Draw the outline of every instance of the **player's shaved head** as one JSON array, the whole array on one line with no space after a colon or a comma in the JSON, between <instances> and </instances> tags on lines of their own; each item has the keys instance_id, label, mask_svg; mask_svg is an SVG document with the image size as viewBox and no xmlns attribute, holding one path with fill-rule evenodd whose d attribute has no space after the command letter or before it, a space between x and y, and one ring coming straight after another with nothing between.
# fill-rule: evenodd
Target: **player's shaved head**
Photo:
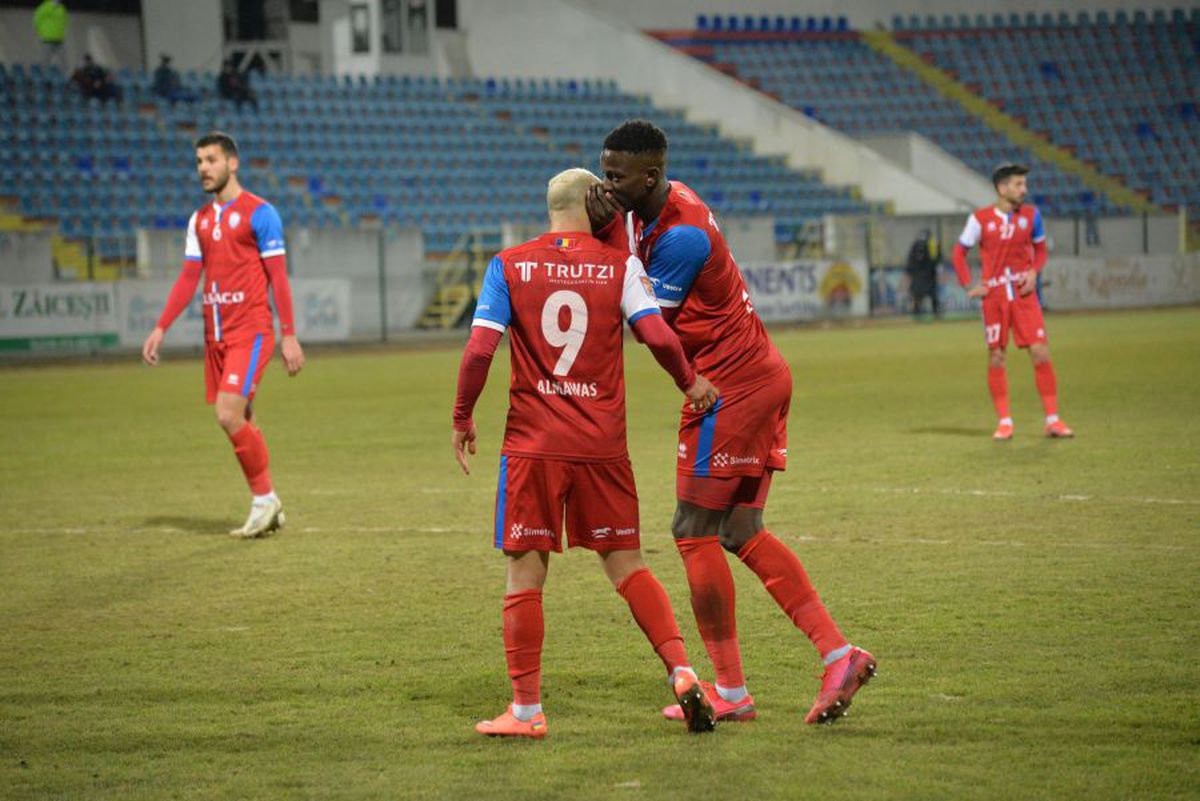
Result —
<instances>
[{"instance_id":1,"label":"player's shaved head","mask_svg":"<svg viewBox=\"0 0 1200 801\"><path fill-rule=\"evenodd\" d=\"M547 207L550 214L584 209L586 194L590 187L600 183L600 179L587 169L581 168L572 168L563 171L551 178L547 187Z\"/></svg>"}]
</instances>

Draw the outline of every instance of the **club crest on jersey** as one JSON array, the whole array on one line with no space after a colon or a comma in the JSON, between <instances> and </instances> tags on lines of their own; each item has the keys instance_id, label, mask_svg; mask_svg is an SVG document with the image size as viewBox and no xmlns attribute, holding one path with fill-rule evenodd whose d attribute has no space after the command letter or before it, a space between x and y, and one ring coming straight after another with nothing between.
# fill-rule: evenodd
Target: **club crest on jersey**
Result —
<instances>
[{"instance_id":1,"label":"club crest on jersey","mask_svg":"<svg viewBox=\"0 0 1200 801\"><path fill-rule=\"evenodd\" d=\"M991 221L989 221L987 225L987 230L990 231L994 231L996 230L996 226L995 222Z\"/></svg>"},{"instance_id":2,"label":"club crest on jersey","mask_svg":"<svg viewBox=\"0 0 1200 801\"><path fill-rule=\"evenodd\" d=\"M229 225L231 229L236 229L240 223L241 217L239 213L235 211L230 215L229 220Z\"/></svg>"},{"instance_id":3,"label":"club crest on jersey","mask_svg":"<svg viewBox=\"0 0 1200 801\"><path fill-rule=\"evenodd\" d=\"M1020 228L1023 229L1027 228L1028 223L1025 217L1019 217L1017 223Z\"/></svg>"},{"instance_id":4,"label":"club crest on jersey","mask_svg":"<svg viewBox=\"0 0 1200 801\"><path fill-rule=\"evenodd\" d=\"M200 221L200 230L207 230L209 226L209 219L205 218Z\"/></svg>"},{"instance_id":5,"label":"club crest on jersey","mask_svg":"<svg viewBox=\"0 0 1200 801\"><path fill-rule=\"evenodd\" d=\"M640 280L650 298L656 298L656 296L651 279L645 275L640 276Z\"/></svg>"}]
</instances>

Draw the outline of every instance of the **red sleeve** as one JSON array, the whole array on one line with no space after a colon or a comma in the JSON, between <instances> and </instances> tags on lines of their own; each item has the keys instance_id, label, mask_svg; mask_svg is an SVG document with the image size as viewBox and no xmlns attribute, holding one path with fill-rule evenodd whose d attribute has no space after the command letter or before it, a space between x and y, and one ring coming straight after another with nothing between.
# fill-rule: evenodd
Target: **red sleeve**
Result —
<instances>
[{"instance_id":1,"label":"red sleeve","mask_svg":"<svg viewBox=\"0 0 1200 801\"><path fill-rule=\"evenodd\" d=\"M163 311L156 325L166 331L179 315L191 302L199 282L202 270L202 262L198 260L185 260L176 282L172 288Z\"/></svg>"},{"instance_id":2,"label":"red sleeve","mask_svg":"<svg viewBox=\"0 0 1200 801\"><path fill-rule=\"evenodd\" d=\"M605 225L593 234L595 238L625 253L630 252L631 248L625 227L625 215L617 214Z\"/></svg>"},{"instance_id":3,"label":"red sleeve","mask_svg":"<svg viewBox=\"0 0 1200 801\"><path fill-rule=\"evenodd\" d=\"M474 406L485 385L490 365L498 345L503 335L500 331L482 326L475 326L464 351L459 370L456 397L453 415L453 424L455 431L467 431L471 425Z\"/></svg>"},{"instance_id":4,"label":"red sleeve","mask_svg":"<svg viewBox=\"0 0 1200 801\"><path fill-rule=\"evenodd\" d=\"M280 321L281 336L288 336L295 335L293 303L287 272L286 257L282 254L270 256L263 260L272 289L276 311Z\"/></svg>"},{"instance_id":5,"label":"red sleeve","mask_svg":"<svg viewBox=\"0 0 1200 801\"><path fill-rule=\"evenodd\" d=\"M960 243L956 242L952 252L952 262L960 284L964 287L969 286L971 279L970 270L967 261L967 249Z\"/></svg>"},{"instance_id":6,"label":"red sleeve","mask_svg":"<svg viewBox=\"0 0 1200 801\"><path fill-rule=\"evenodd\" d=\"M688 360L676 335L667 325L660 314L645 314L632 324L637 339L647 345L660 365L669 373L681 391L685 391L695 383L696 372Z\"/></svg>"},{"instance_id":7,"label":"red sleeve","mask_svg":"<svg viewBox=\"0 0 1200 801\"><path fill-rule=\"evenodd\" d=\"M1045 240L1033 243L1033 270L1040 273L1046 263L1048 256L1048 252Z\"/></svg>"}]
</instances>

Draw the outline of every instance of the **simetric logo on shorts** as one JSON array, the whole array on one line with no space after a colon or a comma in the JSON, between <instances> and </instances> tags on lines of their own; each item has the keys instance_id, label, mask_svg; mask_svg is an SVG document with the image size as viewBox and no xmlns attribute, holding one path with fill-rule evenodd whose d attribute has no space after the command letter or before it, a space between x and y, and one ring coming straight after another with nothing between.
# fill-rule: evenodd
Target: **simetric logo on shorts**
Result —
<instances>
[{"instance_id":1,"label":"simetric logo on shorts","mask_svg":"<svg viewBox=\"0 0 1200 801\"><path fill-rule=\"evenodd\" d=\"M542 528L538 529L528 528L522 523L513 523L510 529L510 539L517 541L528 538L553 538L553 533L548 529Z\"/></svg>"},{"instance_id":2,"label":"simetric logo on shorts","mask_svg":"<svg viewBox=\"0 0 1200 801\"><path fill-rule=\"evenodd\" d=\"M720 468L742 465L757 465L762 463L758 456L735 456L722 452L718 452L712 456L712 466Z\"/></svg>"},{"instance_id":3,"label":"simetric logo on shorts","mask_svg":"<svg viewBox=\"0 0 1200 801\"><path fill-rule=\"evenodd\" d=\"M239 378L238 374L230 374L228 377L227 383L231 385L236 386L239 382Z\"/></svg>"},{"instance_id":4,"label":"simetric logo on shorts","mask_svg":"<svg viewBox=\"0 0 1200 801\"><path fill-rule=\"evenodd\" d=\"M688 451L687 446L683 441L678 444L678 458L686 460Z\"/></svg>"}]
</instances>

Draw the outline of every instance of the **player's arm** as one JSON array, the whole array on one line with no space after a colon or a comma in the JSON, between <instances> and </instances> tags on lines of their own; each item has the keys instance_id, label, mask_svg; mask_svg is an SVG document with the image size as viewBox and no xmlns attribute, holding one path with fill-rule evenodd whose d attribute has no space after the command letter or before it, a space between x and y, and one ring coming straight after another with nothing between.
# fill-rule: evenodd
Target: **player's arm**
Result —
<instances>
[{"instance_id":1,"label":"player's arm","mask_svg":"<svg viewBox=\"0 0 1200 801\"><path fill-rule=\"evenodd\" d=\"M700 228L689 225L676 225L663 233L654 244L647 270L658 302L668 323L673 321L692 286L711 254L711 243L706 233Z\"/></svg>"},{"instance_id":2,"label":"player's arm","mask_svg":"<svg viewBox=\"0 0 1200 801\"><path fill-rule=\"evenodd\" d=\"M963 230L952 251L952 263L961 286L965 288L971 285L970 269L967 260L967 254L969 250L979 244L982 232L978 219L973 213L968 218ZM986 293L986 287L981 282L968 290L968 296L974 298L983 297Z\"/></svg>"},{"instance_id":3,"label":"player's arm","mask_svg":"<svg viewBox=\"0 0 1200 801\"><path fill-rule=\"evenodd\" d=\"M279 316L281 337L280 348L289 375L294 377L303 367L306 360L295 333L293 301L287 272L286 253L281 219L273 206L264 203L251 214L251 224L257 239L260 255L271 287L276 312Z\"/></svg>"},{"instance_id":4,"label":"player's arm","mask_svg":"<svg viewBox=\"0 0 1200 801\"><path fill-rule=\"evenodd\" d=\"M635 256L630 256L627 261L621 302L622 312L633 330L636 338L650 349L656 360L671 376L677 386L690 400L694 409L705 410L716 402L717 391L706 378L697 374L688 359L677 336L666 324L640 260Z\"/></svg>"},{"instance_id":5,"label":"player's arm","mask_svg":"<svg viewBox=\"0 0 1200 801\"><path fill-rule=\"evenodd\" d=\"M1043 221L1039 210L1035 208L1033 224L1031 233L1033 257L1031 269L1021 274L1019 281L1020 294L1025 295L1035 291L1038 276L1044 267L1048 257L1046 238Z\"/></svg>"},{"instance_id":6,"label":"player's arm","mask_svg":"<svg viewBox=\"0 0 1200 801\"><path fill-rule=\"evenodd\" d=\"M472 332L460 363L455 403L453 412L452 445L456 460L465 474L469 475L467 453L475 455L477 431L473 418L474 407L485 386L491 363L500 340L511 321L511 300L508 287L503 274L503 264L499 257L494 257L486 270L472 326Z\"/></svg>"},{"instance_id":7,"label":"player's arm","mask_svg":"<svg viewBox=\"0 0 1200 801\"><path fill-rule=\"evenodd\" d=\"M165 307L155 327L143 343L142 355L145 362L152 366L157 365L159 358L159 351L166 331L190 303L195 294L203 269L202 254L196 232L196 215L194 212L189 220L185 241L185 256L183 265L179 275L169 294Z\"/></svg>"}]
</instances>

